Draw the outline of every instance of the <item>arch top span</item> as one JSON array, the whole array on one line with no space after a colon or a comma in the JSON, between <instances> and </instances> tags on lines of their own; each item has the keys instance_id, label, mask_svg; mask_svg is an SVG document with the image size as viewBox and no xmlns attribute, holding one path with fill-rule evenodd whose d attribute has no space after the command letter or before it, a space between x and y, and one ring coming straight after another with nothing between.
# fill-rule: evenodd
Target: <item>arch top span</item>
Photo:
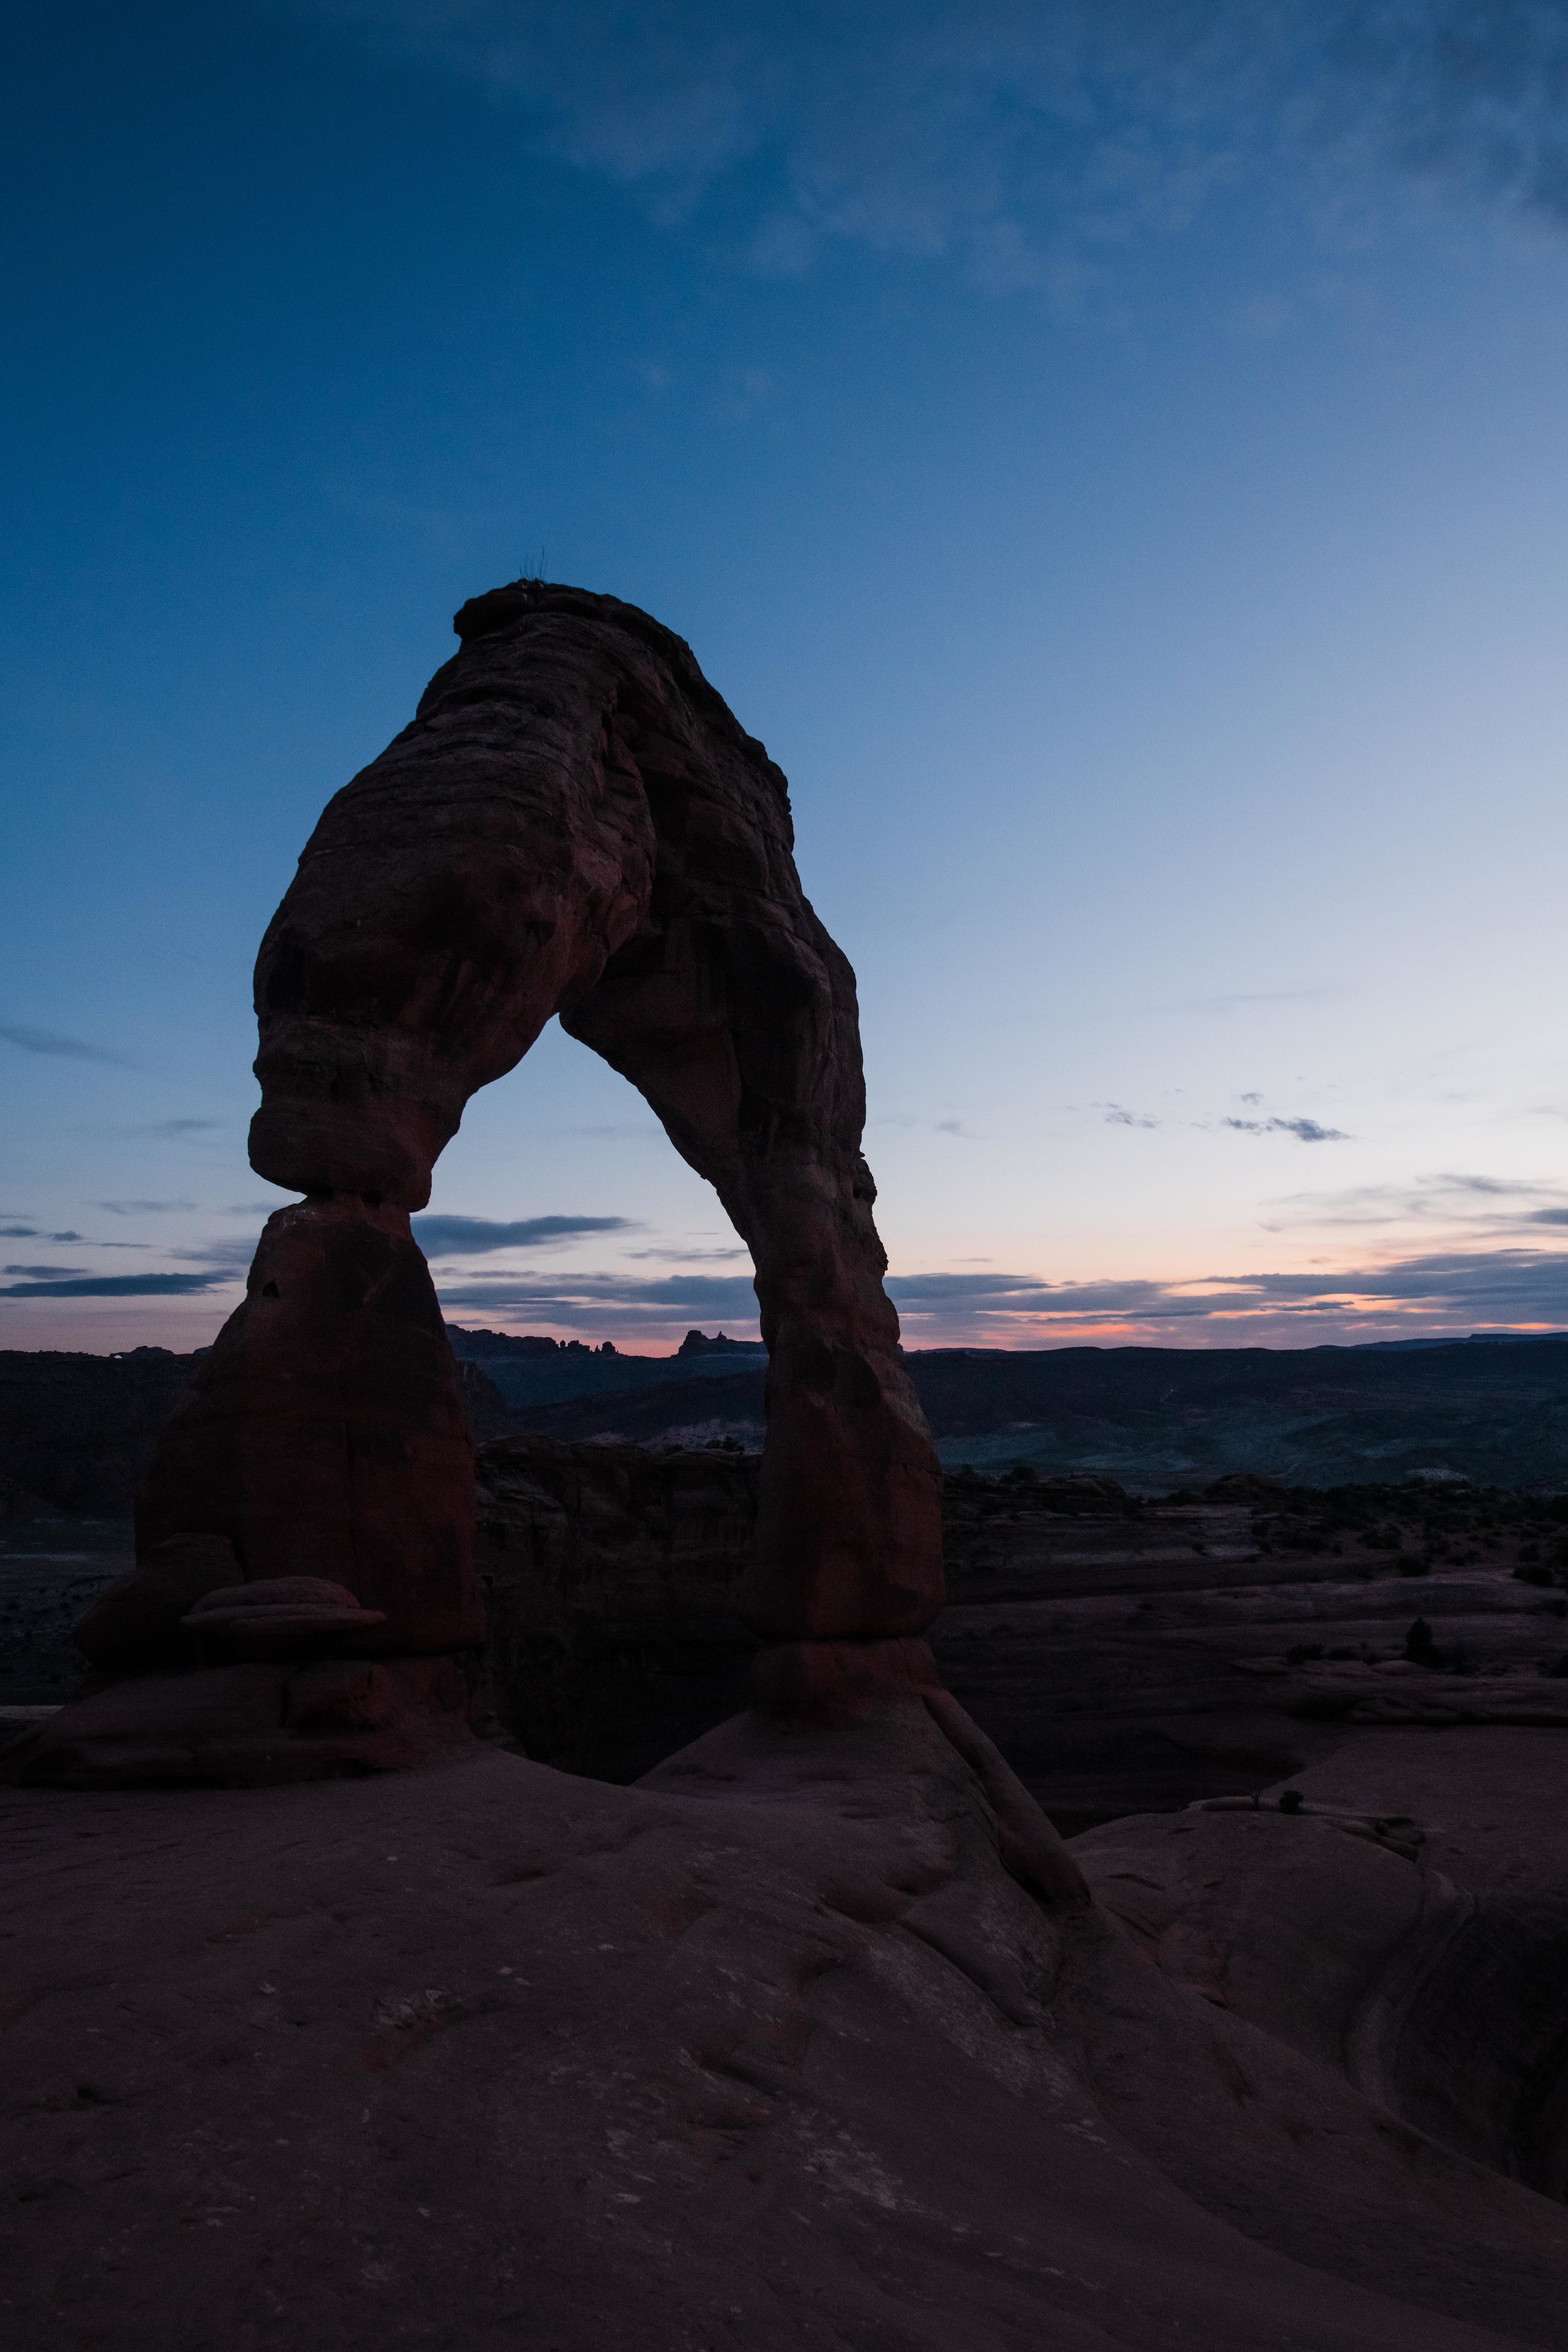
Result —
<instances>
[{"instance_id":1,"label":"arch top span","mask_svg":"<svg viewBox=\"0 0 1568 2352\"><path fill-rule=\"evenodd\" d=\"M574 588L522 581L472 600L456 617L460 649L433 677L409 726L326 807L262 943L255 975L262 1098L250 1135L258 1173L306 1197L269 1219L240 1305L166 1432L138 1505L138 1570L93 1638L110 1673L202 1654L244 1679L244 1706L303 1713L291 1746L276 1727L235 1738L258 1779L381 1761L408 1760L455 1702L434 1665L483 1636L473 1559L473 1456L457 1374L429 1273L408 1226L471 1095L516 1066L552 1015L641 1090L681 1156L711 1183L751 1253L770 1369L755 1552L737 1599L765 1642L758 1693L776 1706L857 1708L935 1684L921 1633L942 1605L940 1468L900 1349L862 1144L865 1102L854 973L800 887L785 778L737 721L681 640L637 607ZM343 1658L384 1661L376 1699L338 1672ZM301 1656L329 1676L295 1695Z\"/></svg>"}]
</instances>

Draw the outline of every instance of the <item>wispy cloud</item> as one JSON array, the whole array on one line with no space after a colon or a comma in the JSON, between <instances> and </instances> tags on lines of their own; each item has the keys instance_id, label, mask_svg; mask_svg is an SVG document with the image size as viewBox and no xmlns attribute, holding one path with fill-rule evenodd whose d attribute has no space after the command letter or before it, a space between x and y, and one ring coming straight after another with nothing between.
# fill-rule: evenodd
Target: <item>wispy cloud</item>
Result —
<instances>
[{"instance_id":1,"label":"wispy cloud","mask_svg":"<svg viewBox=\"0 0 1568 2352\"><path fill-rule=\"evenodd\" d=\"M797 277L834 241L920 260L958 256L985 286L1040 288L1064 304L1077 298L1099 255L1137 232L1177 232L1219 193L1294 166L1307 204L1390 171L1562 219L1568 215L1568 20L1553 0L1307 0L1289 7L1247 0L929 0L918 8L876 0L848 10L806 0L667 0L639 8L597 0L298 0L313 13L394 57L469 79L513 110L532 146L644 192L657 216L680 221L714 185L749 167L747 252L761 275Z\"/></svg>"},{"instance_id":2,"label":"wispy cloud","mask_svg":"<svg viewBox=\"0 0 1568 2352\"><path fill-rule=\"evenodd\" d=\"M411 1222L415 1236L428 1258L489 1255L507 1250L556 1247L583 1235L637 1230L635 1222L622 1217L549 1215L505 1223L467 1216L437 1213L416 1216Z\"/></svg>"},{"instance_id":3,"label":"wispy cloud","mask_svg":"<svg viewBox=\"0 0 1568 2352\"><path fill-rule=\"evenodd\" d=\"M667 1265L672 1264L689 1265L704 1263L732 1262L739 1259L749 1259L750 1253L742 1246L682 1250L673 1247L632 1251L626 1254L632 1261L655 1261Z\"/></svg>"},{"instance_id":4,"label":"wispy cloud","mask_svg":"<svg viewBox=\"0 0 1568 2352\"><path fill-rule=\"evenodd\" d=\"M1568 1224L1568 1186L1550 1180L1504 1179L1467 1171L1434 1171L1408 1181L1298 1193L1272 1201L1263 1223L1265 1230L1433 1227L1472 1240L1526 1234L1533 1227Z\"/></svg>"},{"instance_id":5,"label":"wispy cloud","mask_svg":"<svg viewBox=\"0 0 1568 2352\"><path fill-rule=\"evenodd\" d=\"M0 1297L23 1298L66 1297L115 1298L194 1296L207 1291L227 1277L216 1274L147 1273L120 1276L77 1276L62 1279L32 1280L0 1286Z\"/></svg>"},{"instance_id":6,"label":"wispy cloud","mask_svg":"<svg viewBox=\"0 0 1568 2352\"><path fill-rule=\"evenodd\" d=\"M958 1338L1005 1348L1090 1340L1097 1333L1193 1345L1321 1344L1327 1337L1456 1328L1568 1326L1568 1252L1538 1248L1432 1252L1373 1265L1215 1275L1182 1282L1138 1278L1055 1282L1037 1275L970 1266L889 1276L888 1286L911 1347L931 1346ZM438 1285L445 1310L523 1318L589 1333L608 1324L654 1332L685 1321L751 1328L757 1313L753 1286L742 1276L679 1272L655 1278L584 1272L561 1275L552 1281L501 1277Z\"/></svg>"},{"instance_id":7,"label":"wispy cloud","mask_svg":"<svg viewBox=\"0 0 1568 2352\"><path fill-rule=\"evenodd\" d=\"M1343 1131L1326 1126L1308 1116L1271 1116L1257 1118L1226 1116L1217 1122L1218 1128L1254 1135L1284 1134L1304 1143L1352 1139ZM1215 1122L1211 1119L1175 1121L1113 1104L1100 1107L1104 1124L1148 1131L1183 1123L1204 1132L1215 1132ZM1250 1092L1240 1097L1244 1104L1257 1105L1262 1098Z\"/></svg>"},{"instance_id":8,"label":"wispy cloud","mask_svg":"<svg viewBox=\"0 0 1568 2352\"><path fill-rule=\"evenodd\" d=\"M184 1262L203 1266L216 1274L223 1274L231 1277L245 1274L254 1257L257 1244L254 1238L240 1237L234 1240L217 1240L173 1253Z\"/></svg>"},{"instance_id":9,"label":"wispy cloud","mask_svg":"<svg viewBox=\"0 0 1568 2352\"><path fill-rule=\"evenodd\" d=\"M1342 1322L1379 1316L1412 1328L1461 1318L1498 1326L1568 1325L1568 1251L1517 1249L1431 1253L1377 1265L1213 1276L1181 1283L1138 1279L1057 1284L1026 1275L938 1273L889 1277L888 1287L911 1336L932 1324L991 1330L999 1345L1028 1344L1022 1332L1048 1337L1053 1329L1091 1330L1096 1327L1179 1328L1208 1325L1224 1344L1246 1344L1248 1323L1331 1318Z\"/></svg>"},{"instance_id":10,"label":"wispy cloud","mask_svg":"<svg viewBox=\"0 0 1568 2352\"><path fill-rule=\"evenodd\" d=\"M0 1024L0 1041L33 1055L123 1066L123 1057L89 1042L56 1033L12 1024Z\"/></svg>"},{"instance_id":11,"label":"wispy cloud","mask_svg":"<svg viewBox=\"0 0 1568 2352\"><path fill-rule=\"evenodd\" d=\"M127 1216L195 1212L195 1204L188 1200L123 1199L93 1201L92 1205L116 1216Z\"/></svg>"},{"instance_id":12,"label":"wispy cloud","mask_svg":"<svg viewBox=\"0 0 1568 2352\"><path fill-rule=\"evenodd\" d=\"M523 1276L437 1285L444 1308L521 1313L569 1327L596 1316L614 1315L618 1320L654 1327L668 1325L673 1318L724 1319L730 1327L755 1322L758 1303L752 1281L743 1276L674 1273L659 1277L639 1277L592 1273L563 1273L548 1283Z\"/></svg>"},{"instance_id":13,"label":"wispy cloud","mask_svg":"<svg viewBox=\"0 0 1568 2352\"><path fill-rule=\"evenodd\" d=\"M1254 1134L1281 1133L1289 1135L1305 1144L1352 1139L1344 1131L1323 1126L1309 1117L1288 1118L1273 1117L1262 1119L1246 1119L1231 1117L1222 1122L1226 1129Z\"/></svg>"},{"instance_id":14,"label":"wispy cloud","mask_svg":"<svg viewBox=\"0 0 1568 2352\"><path fill-rule=\"evenodd\" d=\"M1228 1013L1245 1006L1314 1003L1342 992L1339 988L1323 985L1300 988L1259 991L1238 991L1178 1000L1166 1008L1172 1011L1210 1014Z\"/></svg>"},{"instance_id":15,"label":"wispy cloud","mask_svg":"<svg viewBox=\"0 0 1568 2352\"><path fill-rule=\"evenodd\" d=\"M920 1129L971 1141L990 1139L968 1127L961 1117L953 1115L933 1119L917 1112L884 1112L875 1115L868 1122L870 1126L895 1128L909 1130Z\"/></svg>"}]
</instances>

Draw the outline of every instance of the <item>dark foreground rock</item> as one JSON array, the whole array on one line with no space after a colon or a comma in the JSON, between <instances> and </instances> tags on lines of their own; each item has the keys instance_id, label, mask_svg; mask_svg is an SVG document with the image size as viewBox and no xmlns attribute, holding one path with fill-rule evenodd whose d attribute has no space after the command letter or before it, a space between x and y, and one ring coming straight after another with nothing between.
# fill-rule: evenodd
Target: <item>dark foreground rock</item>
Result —
<instances>
[{"instance_id":1,"label":"dark foreground rock","mask_svg":"<svg viewBox=\"0 0 1568 2352\"><path fill-rule=\"evenodd\" d=\"M1527 2181L1515 2140L1490 2165L1400 2110L1424 1969L1398 1966L1412 1927L1455 1896L1419 1864L1314 1817L1189 1815L1081 1843L1105 1902L1074 1901L1069 1871L1047 1893L1004 1776L971 1768L921 1708L831 1729L741 1718L628 1790L483 1750L391 1778L247 1791L4 1792L0 1811L11 1931L0 1949L8 2060L0 2082L0 2294L12 2342L109 2352L343 2352L526 2345L531 2352L1481 2352L1563 2343L1568 2214ZM1482 2009L1458 2048L1432 2047L1427 2074L1454 2094L1518 2059ZM1544 2180L1562 2158L1547 2094L1529 2162ZM1560 1768L1547 1817L1561 1849Z\"/></svg>"}]
</instances>

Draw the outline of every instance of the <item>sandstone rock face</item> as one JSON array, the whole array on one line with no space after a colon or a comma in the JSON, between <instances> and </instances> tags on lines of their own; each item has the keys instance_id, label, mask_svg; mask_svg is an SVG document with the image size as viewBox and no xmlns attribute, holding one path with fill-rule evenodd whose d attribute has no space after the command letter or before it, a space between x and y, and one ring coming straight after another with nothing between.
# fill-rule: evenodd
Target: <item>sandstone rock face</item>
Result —
<instances>
[{"instance_id":1,"label":"sandstone rock face","mask_svg":"<svg viewBox=\"0 0 1568 2352\"><path fill-rule=\"evenodd\" d=\"M1530 2051L1550 2019L1500 2014L1521 1979L1486 1979L1442 1964L1442 1932L1472 1889L1311 1818L1170 1815L1060 1846L973 1740L918 1702L832 1730L747 1716L629 1790L608 1787L471 1745L426 1768L346 1785L58 1797L47 1790L0 1791L0 1862L10 1903L0 1959L7 2061L0 2074L0 2274L17 2345L190 2352L230 2343L288 2352L407 2352L525 2345L530 2352L1524 2352L1563 2343L1568 2227L1557 2187L1564 2134ZM1531 1788L1562 1872L1562 1773ZM1510 2110L1494 2165L1454 2143ZM1450 2132L1405 2109L1448 2089ZM1421 1987L1437 1960L1436 2007L1426 2035Z\"/></svg>"},{"instance_id":2,"label":"sandstone rock face","mask_svg":"<svg viewBox=\"0 0 1568 2352\"><path fill-rule=\"evenodd\" d=\"M472 1460L458 1378L409 1216L428 1200L431 1169L474 1091L513 1068L552 1013L641 1090L682 1155L710 1181L752 1254L769 1366L767 1439L743 1612L764 1639L865 1644L849 1676L790 1668L800 1689L908 1681L907 1649L942 1606L940 1475L921 1412L900 1356L861 1141L865 1107L853 973L801 893L784 777L733 719L681 642L636 608L573 590L523 583L473 601L456 619L463 650L433 680L410 727L328 806L263 942L256 971L262 1103L251 1129L251 1161L260 1174L307 1197L268 1221L239 1307L166 1429L136 1510L139 1551L197 1535L230 1543L246 1581L312 1578L342 1586L363 1612L356 1654L430 1658L474 1646L483 1631L472 1553ZM68 1724L40 1735L25 1769L46 1779L71 1734Z\"/></svg>"},{"instance_id":3,"label":"sandstone rock face","mask_svg":"<svg viewBox=\"0 0 1568 2352\"><path fill-rule=\"evenodd\" d=\"M405 1215L428 1199L431 1168L473 1091L513 1068L552 1013L642 1091L684 1158L711 1182L752 1255L771 1371L761 1510L743 1605L759 1631L777 1640L917 1634L941 1606L940 1509L934 1454L898 1348L860 1143L865 1108L853 973L801 893L784 777L710 688L684 644L634 607L568 589L519 585L475 600L457 616L462 651L433 679L411 727L327 809L263 944L257 976L263 1102L252 1129L252 1164L279 1185Z\"/></svg>"},{"instance_id":4,"label":"sandstone rock face","mask_svg":"<svg viewBox=\"0 0 1568 2352\"><path fill-rule=\"evenodd\" d=\"M234 1581L240 1570L232 1543L225 1537L197 1534L174 1537L148 1547L135 1568L109 1585L75 1626L75 1643L92 1665L103 1672L130 1674L153 1672L194 1662L195 1647L184 1630L186 1614L212 1591Z\"/></svg>"},{"instance_id":5,"label":"sandstone rock face","mask_svg":"<svg viewBox=\"0 0 1568 2352\"><path fill-rule=\"evenodd\" d=\"M194 1530L227 1538L247 1580L310 1575L341 1583L385 1621L368 1644L378 1654L453 1652L483 1639L483 1619L472 1570L473 1454L461 1390L426 1265L400 1212L331 1195L279 1211L268 1222L247 1282L247 1291L169 1423L136 1507L139 1553Z\"/></svg>"}]
</instances>

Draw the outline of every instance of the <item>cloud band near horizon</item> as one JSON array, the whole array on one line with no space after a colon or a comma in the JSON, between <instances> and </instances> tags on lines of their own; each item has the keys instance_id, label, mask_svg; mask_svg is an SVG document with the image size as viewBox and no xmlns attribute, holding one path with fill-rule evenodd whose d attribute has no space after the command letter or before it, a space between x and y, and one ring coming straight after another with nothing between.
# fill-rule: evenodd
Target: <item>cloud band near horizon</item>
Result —
<instances>
[{"instance_id":1,"label":"cloud band near horizon","mask_svg":"<svg viewBox=\"0 0 1568 2352\"><path fill-rule=\"evenodd\" d=\"M1476 1317L1492 1322L1568 1324L1568 1251L1513 1249L1432 1253L1384 1265L1304 1273L1279 1271L1171 1282L1141 1278L1060 1284L1021 1273L942 1272L888 1276L887 1288L910 1335L943 1324L1019 1333L1052 1328L1233 1322L1268 1317L1307 1318L1377 1314L1416 1322L1430 1315ZM563 1324L606 1315L646 1324L668 1322L672 1313L735 1322L756 1318L755 1289L742 1276L677 1275L649 1279L563 1274L549 1278L500 1276L438 1286L444 1309L528 1314Z\"/></svg>"},{"instance_id":2,"label":"cloud band near horizon","mask_svg":"<svg viewBox=\"0 0 1568 2352\"><path fill-rule=\"evenodd\" d=\"M1279 1270L1169 1281L1142 1278L1058 1283L1029 1274L974 1269L889 1276L887 1286L911 1345L931 1344L944 1333L986 1335L996 1344L1036 1345L1056 1331L1199 1329L1277 1323L1382 1320L1423 1328L1436 1317L1500 1326L1568 1326L1568 1249L1510 1248L1431 1252L1384 1264L1300 1272ZM753 1328L758 1315L754 1287L749 1276L688 1270L645 1277L599 1271L551 1270L436 1282L443 1312L520 1318L585 1333L613 1323L654 1333L682 1322ZM43 1275L0 1285L0 1298L20 1300L195 1299L237 1285L242 1269L231 1260L196 1271Z\"/></svg>"}]
</instances>

